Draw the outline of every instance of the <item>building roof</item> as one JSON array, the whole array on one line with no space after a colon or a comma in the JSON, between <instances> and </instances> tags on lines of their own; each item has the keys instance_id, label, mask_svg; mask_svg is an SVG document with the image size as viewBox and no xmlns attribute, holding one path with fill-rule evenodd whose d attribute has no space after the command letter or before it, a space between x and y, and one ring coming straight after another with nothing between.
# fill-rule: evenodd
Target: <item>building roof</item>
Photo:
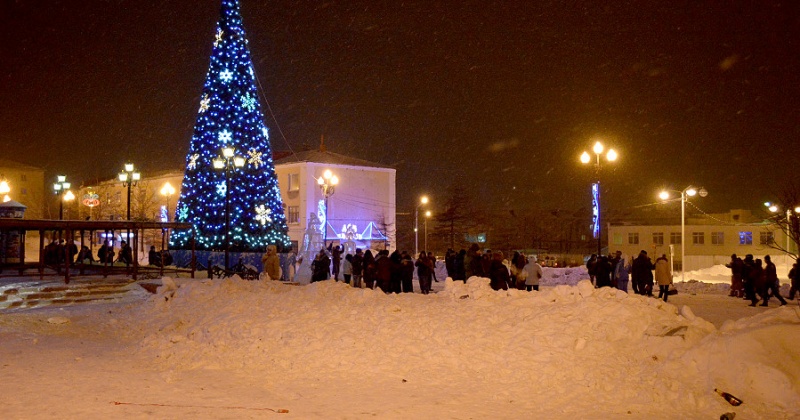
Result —
<instances>
[{"instance_id":1,"label":"building roof","mask_svg":"<svg viewBox=\"0 0 800 420\"><path fill-rule=\"evenodd\" d=\"M0 158L0 168L8 168L21 170L34 171L39 171L44 172L44 169L25 164L18 162L6 159Z\"/></svg>"},{"instance_id":2,"label":"building roof","mask_svg":"<svg viewBox=\"0 0 800 420\"><path fill-rule=\"evenodd\" d=\"M390 166L352 157L327 151L313 150L308 150L287 155L274 161L275 165L305 162L314 163L319 163L337 165L360 166L364 167L383 168L394 169Z\"/></svg>"}]
</instances>

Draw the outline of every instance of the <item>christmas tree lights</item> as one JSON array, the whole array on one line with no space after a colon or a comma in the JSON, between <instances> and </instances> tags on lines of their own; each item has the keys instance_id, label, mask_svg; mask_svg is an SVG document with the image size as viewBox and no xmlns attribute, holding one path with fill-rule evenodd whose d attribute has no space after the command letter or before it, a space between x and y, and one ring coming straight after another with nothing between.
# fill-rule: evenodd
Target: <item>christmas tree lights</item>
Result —
<instances>
[{"instance_id":1,"label":"christmas tree lights","mask_svg":"<svg viewBox=\"0 0 800 420\"><path fill-rule=\"evenodd\" d=\"M273 162L268 134L257 93L254 73L243 26L238 0L223 0L220 17L214 39L214 46L188 154L180 198L175 210L175 220L194 224L195 248L199 250L224 250L226 246L226 191L229 197L228 214L230 221L230 251L249 252L263 251L267 245L274 244L281 248L289 246L288 230ZM244 159L244 166L216 170L212 161L223 158L223 148L230 148ZM191 234L188 230L175 230L171 237L170 246L174 249L189 249Z\"/></svg>"}]
</instances>

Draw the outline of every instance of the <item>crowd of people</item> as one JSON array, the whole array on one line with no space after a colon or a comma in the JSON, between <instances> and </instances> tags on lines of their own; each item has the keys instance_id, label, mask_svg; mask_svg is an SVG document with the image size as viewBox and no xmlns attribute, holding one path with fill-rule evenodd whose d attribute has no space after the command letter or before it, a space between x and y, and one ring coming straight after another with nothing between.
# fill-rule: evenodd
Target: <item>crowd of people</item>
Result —
<instances>
[{"instance_id":1,"label":"crowd of people","mask_svg":"<svg viewBox=\"0 0 800 420\"><path fill-rule=\"evenodd\" d=\"M107 239L98 250L97 255L97 259L95 259L91 250L88 246L82 244L80 251L74 241L67 242L62 239L57 241L53 240L45 247L43 255L45 264L50 265L57 265L64 264L67 260L72 264L76 263L81 264L92 264L96 262L111 264L115 262L126 264L132 264L133 260L133 256L132 249L126 241L121 241L118 255L114 250L113 246ZM155 247L151 247L152 252Z\"/></svg>"},{"instance_id":2,"label":"crowd of people","mask_svg":"<svg viewBox=\"0 0 800 420\"><path fill-rule=\"evenodd\" d=\"M633 293L652 297L655 284L659 286L658 298L667 301L670 294L674 293L670 287L672 283L672 276L668 258L663 254L653 263L645 250L641 250L637 257L631 260L620 251L616 251L614 255L607 256L592 254L586 264L590 279L596 287L614 287L628 293L628 283L630 282Z\"/></svg>"},{"instance_id":3,"label":"crowd of people","mask_svg":"<svg viewBox=\"0 0 800 420\"><path fill-rule=\"evenodd\" d=\"M774 297L779 301L781 306L786 305L786 301L780 294L780 284L777 274L777 270L769 255L764 256L764 261L754 258L752 254L747 254L743 259L732 253L730 262L725 265L731 269L731 286L729 296L742 298L751 302L749 306L756 306L759 300L762 300L761 306L768 306L769 298ZM791 285L789 300L793 299L800 281L800 274L797 269L800 258L789 272Z\"/></svg>"}]
</instances>

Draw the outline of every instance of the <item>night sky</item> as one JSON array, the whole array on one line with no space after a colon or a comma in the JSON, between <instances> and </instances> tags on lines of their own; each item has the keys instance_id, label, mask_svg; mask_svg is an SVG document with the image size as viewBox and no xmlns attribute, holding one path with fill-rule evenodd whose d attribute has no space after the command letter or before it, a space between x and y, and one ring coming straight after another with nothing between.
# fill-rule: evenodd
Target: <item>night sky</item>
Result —
<instances>
[{"instance_id":1,"label":"night sky","mask_svg":"<svg viewBox=\"0 0 800 420\"><path fill-rule=\"evenodd\" d=\"M593 170L577 158L599 138L621 154L617 163L602 165L606 205L623 208L654 202L658 188L703 185L710 193L699 206L712 211L756 207L776 195L791 177L797 180L800 151L800 14L794 1L671 1L569 2L553 1L242 1L242 13L256 72L267 100L261 97L274 150L316 148L323 133L329 150L390 165L397 168L398 212L412 211L416 197L425 192L442 202L447 185L460 182L482 202L498 208L574 208L588 205ZM0 135L2 156L47 169L47 176L63 173L76 183L113 178L128 159L144 172L183 169L209 61L220 6L217 0L132 1L0 1L0 25L4 41L0 46Z\"/></svg>"}]
</instances>

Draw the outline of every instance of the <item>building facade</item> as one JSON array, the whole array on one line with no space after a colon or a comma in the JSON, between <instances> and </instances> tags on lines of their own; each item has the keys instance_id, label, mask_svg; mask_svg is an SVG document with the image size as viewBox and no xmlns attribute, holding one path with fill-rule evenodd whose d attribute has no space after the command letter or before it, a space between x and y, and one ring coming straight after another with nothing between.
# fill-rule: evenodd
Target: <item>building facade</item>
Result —
<instances>
[{"instance_id":1,"label":"building facade","mask_svg":"<svg viewBox=\"0 0 800 420\"><path fill-rule=\"evenodd\" d=\"M44 169L4 159L0 159L0 183L4 182L8 187L9 191L0 196L1 201L7 196L11 200L21 203L27 207L24 217L26 219L42 219L48 217L46 205L48 199L55 198L51 190L45 188L45 180Z\"/></svg>"},{"instance_id":2,"label":"building facade","mask_svg":"<svg viewBox=\"0 0 800 420\"><path fill-rule=\"evenodd\" d=\"M684 239L681 235L681 223L660 225L632 224L613 224L608 226L610 253L619 250L633 258L642 250L646 250L652 260L665 253L674 263L677 270L685 264L681 260L681 246L685 246L686 271L695 270L729 262L732 253L741 256L752 254L757 258L761 258L765 255L771 255L776 263L788 257L770 245L778 244L783 248L787 248L787 237L786 232L775 229L775 225L767 222L757 222L749 210L733 210L728 213L708 216L704 218L686 218ZM789 243L789 250L797 253L796 245Z\"/></svg>"}]
</instances>

